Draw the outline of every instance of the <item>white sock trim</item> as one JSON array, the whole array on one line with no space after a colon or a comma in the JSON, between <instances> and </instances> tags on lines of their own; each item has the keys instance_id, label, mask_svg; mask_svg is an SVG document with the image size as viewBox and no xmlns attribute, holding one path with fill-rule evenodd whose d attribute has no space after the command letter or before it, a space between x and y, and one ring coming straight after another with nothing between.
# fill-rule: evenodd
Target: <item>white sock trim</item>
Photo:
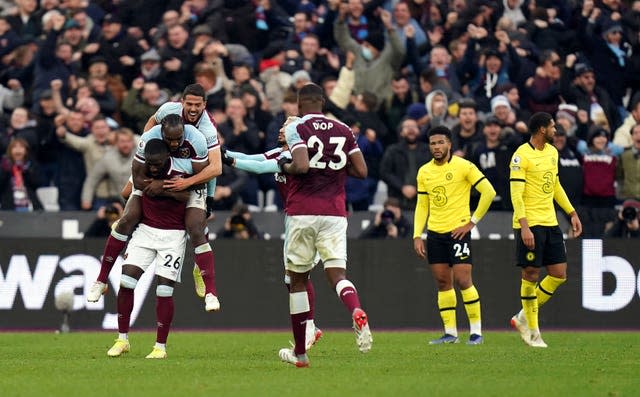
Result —
<instances>
[{"instance_id":1,"label":"white sock trim","mask_svg":"<svg viewBox=\"0 0 640 397\"><path fill-rule=\"evenodd\" d=\"M114 230L111 231L111 236L116 239L120 241L126 242L128 240L128 236L117 232Z\"/></svg>"},{"instance_id":2,"label":"white sock trim","mask_svg":"<svg viewBox=\"0 0 640 397\"><path fill-rule=\"evenodd\" d=\"M124 340L128 340L128 333L119 333L118 336L118 338Z\"/></svg>"},{"instance_id":3,"label":"white sock trim","mask_svg":"<svg viewBox=\"0 0 640 397\"><path fill-rule=\"evenodd\" d=\"M306 312L310 311L310 305L308 300L308 296L306 291L302 291L300 292L294 292L289 294L290 314L297 314Z\"/></svg>"},{"instance_id":4,"label":"white sock trim","mask_svg":"<svg viewBox=\"0 0 640 397\"><path fill-rule=\"evenodd\" d=\"M204 243L206 244L203 244L194 248L194 252L195 254L199 254L207 252L212 251L212 249L209 243Z\"/></svg>"},{"instance_id":5,"label":"white sock trim","mask_svg":"<svg viewBox=\"0 0 640 397\"><path fill-rule=\"evenodd\" d=\"M345 280L342 280L337 283L335 288L338 296L340 297L341 295L342 290L347 287L351 287L355 290L356 290L355 286L349 280L343 279Z\"/></svg>"},{"instance_id":6,"label":"white sock trim","mask_svg":"<svg viewBox=\"0 0 640 397\"><path fill-rule=\"evenodd\" d=\"M173 295L174 287L173 287L166 285L158 285L156 289L156 295L159 297L170 297Z\"/></svg>"},{"instance_id":7,"label":"white sock trim","mask_svg":"<svg viewBox=\"0 0 640 397\"><path fill-rule=\"evenodd\" d=\"M161 350L166 351L166 344L162 343L160 343L156 342L154 347Z\"/></svg>"},{"instance_id":8,"label":"white sock trim","mask_svg":"<svg viewBox=\"0 0 640 397\"><path fill-rule=\"evenodd\" d=\"M120 283L121 287L127 288L132 290L136 287L138 280L130 276L123 274L121 277Z\"/></svg>"}]
</instances>

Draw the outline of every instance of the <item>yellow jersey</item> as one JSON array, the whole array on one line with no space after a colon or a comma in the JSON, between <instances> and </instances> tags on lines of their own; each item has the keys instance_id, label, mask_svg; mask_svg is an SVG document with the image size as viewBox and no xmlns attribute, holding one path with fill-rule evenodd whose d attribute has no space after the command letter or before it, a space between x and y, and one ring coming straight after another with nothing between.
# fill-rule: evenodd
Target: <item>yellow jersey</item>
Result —
<instances>
[{"instance_id":1,"label":"yellow jersey","mask_svg":"<svg viewBox=\"0 0 640 397\"><path fill-rule=\"evenodd\" d=\"M420 235L424 227L425 219L427 224L427 229L439 233L447 233L470 222L470 209L469 205L471 188L476 187L483 180L489 185L487 210L495 193L487 179L474 164L458 156L451 156L450 160L446 163L439 165L433 159L419 169L417 175L418 206L426 206L426 210L422 208L416 208L416 223L414 227L414 238ZM480 219L486 210L480 215L476 209L476 214ZM421 199L427 194L427 200ZM424 218L417 214L425 214Z\"/></svg>"},{"instance_id":2,"label":"yellow jersey","mask_svg":"<svg viewBox=\"0 0 640 397\"><path fill-rule=\"evenodd\" d=\"M529 226L554 226L558 225L555 207L553 202L554 198L567 214L574 211L560 183L558 175L558 150L552 145L546 142L542 150L537 150L530 142L521 145L513 155L510 164L510 176L511 198L514 209L513 222L513 228L520 229L519 219L526 218Z\"/></svg>"}]
</instances>

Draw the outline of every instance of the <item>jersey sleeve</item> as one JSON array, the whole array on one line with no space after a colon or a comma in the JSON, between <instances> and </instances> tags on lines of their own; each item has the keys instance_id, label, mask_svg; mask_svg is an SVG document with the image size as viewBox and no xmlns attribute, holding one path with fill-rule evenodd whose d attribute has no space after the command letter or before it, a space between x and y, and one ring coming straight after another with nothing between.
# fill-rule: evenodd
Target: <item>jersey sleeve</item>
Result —
<instances>
[{"instance_id":1,"label":"jersey sleeve","mask_svg":"<svg viewBox=\"0 0 640 397\"><path fill-rule=\"evenodd\" d=\"M424 166L419 169L417 176L417 202L414 214L414 228L413 239L418 238L422 236L429 214L429 200L425 178L426 172Z\"/></svg>"},{"instance_id":2,"label":"jersey sleeve","mask_svg":"<svg viewBox=\"0 0 640 397\"><path fill-rule=\"evenodd\" d=\"M163 118L170 114L176 114L181 115L182 111L182 104L179 102L166 102L158 108L154 116L157 123L160 124Z\"/></svg>"},{"instance_id":3,"label":"jersey sleeve","mask_svg":"<svg viewBox=\"0 0 640 397\"><path fill-rule=\"evenodd\" d=\"M220 146L218 139L218 132L216 127L209 113L205 110L199 123L198 124L198 129L205 137L208 150L212 150Z\"/></svg>"},{"instance_id":4,"label":"jersey sleeve","mask_svg":"<svg viewBox=\"0 0 640 397\"><path fill-rule=\"evenodd\" d=\"M516 151L512 157L510 164L510 189L511 199L514 210L514 219L517 221L522 218L526 218L525 206L523 197L526 181L526 169L528 165L528 159L522 155L520 151Z\"/></svg>"},{"instance_id":5,"label":"jersey sleeve","mask_svg":"<svg viewBox=\"0 0 640 397\"><path fill-rule=\"evenodd\" d=\"M467 179L472 185L481 195L475 210L470 220L476 225L481 220L488 211L495 196L496 192L494 188L482 172L478 169L476 165L470 162L470 166Z\"/></svg>"},{"instance_id":6,"label":"jersey sleeve","mask_svg":"<svg viewBox=\"0 0 640 397\"><path fill-rule=\"evenodd\" d=\"M235 164L235 168L249 172L257 174L272 173L280 172L281 171L278 165L278 161L274 159L268 159L263 161L259 161L243 159L236 159Z\"/></svg>"},{"instance_id":7,"label":"jersey sleeve","mask_svg":"<svg viewBox=\"0 0 640 397\"><path fill-rule=\"evenodd\" d=\"M208 152L207 143L205 138L203 134L201 134L199 130L191 125L185 125L185 136L188 136L191 143L195 151L195 157L192 161L200 162L204 161L208 159Z\"/></svg>"},{"instance_id":8,"label":"jersey sleeve","mask_svg":"<svg viewBox=\"0 0 640 397\"><path fill-rule=\"evenodd\" d=\"M161 127L158 125L153 127L148 131L143 134L142 135L139 140L134 158L137 161L143 163L145 162L145 158L144 151L146 143L147 142L152 139L159 138L161 139L161 136L158 136L158 133Z\"/></svg>"},{"instance_id":9,"label":"jersey sleeve","mask_svg":"<svg viewBox=\"0 0 640 397\"><path fill-rule=\"evenodd\" d=\"M347 136L345 151L350 155L356 152L359 152L360 150L355 137L352 130L348 127L346 127L348 131Z\"/></svg>"},{"instance_id":10,"label":"jersey sleeve","mask_svg":"<svg viewBox=\"0 0 640 397\"><path fill-rule=\"evenodd\" d=\"M307 144L302 138L298 132L298 128L302 123L301 119L297 119L285 127L285 136L288 146L292 152L296 146L305 145Z\"/></svg>"}]
</instances>

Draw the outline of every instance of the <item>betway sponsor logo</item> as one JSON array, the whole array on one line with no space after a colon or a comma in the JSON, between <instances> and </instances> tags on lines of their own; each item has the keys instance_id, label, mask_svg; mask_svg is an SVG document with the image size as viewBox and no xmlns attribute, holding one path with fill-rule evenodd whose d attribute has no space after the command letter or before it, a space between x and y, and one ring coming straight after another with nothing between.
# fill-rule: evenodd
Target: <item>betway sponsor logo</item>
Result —
<instances>
[{"instance_id":1,"label":"betway sponsor logo","mask_svg":"<svg viewBox=\"0 0 640 397\"><path fill-rule=\"evenodd\" d=\"M61 258L57 255L39 255L33 273L26 256L22 255L12 255L5 275L0 267L0 310L11 310L15 308L16 297L19 292L26 310L41 310L49 294L56 271L62 271L66 276L59 280L54 286L53 297L63 291L74 291L74 310L93 310L104 311L104 297L93 303L87 302L85 295L96 278L100 269L100 261L93 256L78 254ZM134 324L154 277L154 272L150 268L141 278L136 287L133 310L130 324ZM122 258L118 257L110 274L108 294L118 295ZM102 325L103 329L117 329L117 313L106 312L103 318Z\"/></svg>"},{"instance_id":2,"label":"betway sponsor logo","mask_svg":"<svg viewBox=\"0 0 640 397\"><path fill-rule=\"evenodd\" d=\"M634 298L636 291L640 294L640 272L637 279L633 266L624 258L617 256L603 256L603 241L586 239L582 243L582 301L583 307L594 311L611 312L625 308ZM615 289L610 294L604 295L603 275L608 272L612 274L615 279Z\"/></svg>"}]
</instances>

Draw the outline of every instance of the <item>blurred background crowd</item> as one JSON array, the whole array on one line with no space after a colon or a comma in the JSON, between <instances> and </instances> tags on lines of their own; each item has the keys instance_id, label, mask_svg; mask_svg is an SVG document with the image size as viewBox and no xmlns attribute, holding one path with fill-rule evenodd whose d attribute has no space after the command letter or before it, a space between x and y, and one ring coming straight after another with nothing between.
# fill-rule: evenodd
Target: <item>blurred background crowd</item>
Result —
<instances>
[{"instance_id":1,"label":"blurred background crowd","mask_svg":"<svg viewBox=\"0 0 640 397\"><path fill-rule=\"evenodd\" d=\"M109 209L128 178L136 140L149 117L166 101L179 99L183 87L197 81L207 92L207 110L213 115L225 146L234 151L259 154L276 146L278 130L288 115L297 115L296 89L309 81L322 85L327 97L326 112L352 127L370 170L367 180L350 179L347 184L347 205L351 211L378 210L374 223L389 225L389 201L399 210L413 210L416 196L415 178L418 168L430 159L425 131L443 124L452 128L454 153L476 163L499 192L491 210L510 211L508 164L514 149L528 140L527 121L532 112L545 111L554 115L559 129L553 143L559 150L560 179L584 222L586 237L597 237L625 228L621 233L637 232L640 185L640 1L600 0L239 0L0 0L0 154L0 209L20 211L55 210L67 211ZM280 205L272 175L256 176L225 166L215 194L218 210L229 210L242 203L252 210L275 209ZM398 224L395 231L380 235L402 235L408 226Z\"/></svg>"}]
</instances>

